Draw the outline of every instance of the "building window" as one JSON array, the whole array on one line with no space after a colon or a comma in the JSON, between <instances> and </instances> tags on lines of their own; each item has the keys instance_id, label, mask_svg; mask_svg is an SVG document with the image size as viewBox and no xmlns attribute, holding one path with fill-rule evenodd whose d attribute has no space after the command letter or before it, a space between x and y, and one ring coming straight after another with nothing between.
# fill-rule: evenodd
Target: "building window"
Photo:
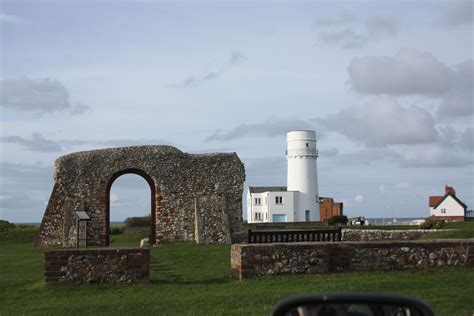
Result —
<instances>
[{"instance_id":1,"label":"building window","mask_svg":"<svg viewBox=\"0 0 474 316\"><path fill-rule=\"evenodd\" d=\"M310 210L306 210L305 213L305 221L308 222L310 221Z\"/></svg>"},{"instance_id":2,"label":"building window","mask_svg":"<svg viewBox=\"0 0 474 316\"><path fill-rule=\"evenodd\" d=\"M272 220L273 218L273 222L286 222L287 220L287 215L283 214L274 214Z\"/></svg>"},{"instance_id":3,"label":"building window","mask_svg":"<svg viewBox=\"0 0 474 316\"><path fill-rule=\"evenodd\" d=\"M441 214L446 214L446 209L441 209Z\"/></svg>"},{"instance_id":4,"label":"building window","mask_svg":"<svg viewBox=\"0 0 474 316\"><path fill-rule=\"evenodd\" d=\"M275 199L275 204L282 204L282 196L276 196Z\"/></svg>"},{"instance_id":5,"label":"building window","mask_svg":"<svg viewBox=\"0 0 474 316\"><path fill-rule=\"evenodd\" d=\"M254 217L256 221L257 220L261 220L262 218L262 213L258 212L256 212Z\"/></svg>"},{"instance_id":6,"label":"building window","mask_svg":"<svg viewBox=\"0 0 474 316\"><path fill-rule=\"evenodd\" d=\"M310 147L309 146L309 143L306 143L306 148Z\"/></svg>"},{"instance_id":7,"label":"building window","mask_svg":"<svg viewBox=\"0 0 474 316\"><path fill-rule=\"evenodd\" d=\"M254 201L254 205L261 205L261 198L255 198Z\"/></svg>"}]
</instances>

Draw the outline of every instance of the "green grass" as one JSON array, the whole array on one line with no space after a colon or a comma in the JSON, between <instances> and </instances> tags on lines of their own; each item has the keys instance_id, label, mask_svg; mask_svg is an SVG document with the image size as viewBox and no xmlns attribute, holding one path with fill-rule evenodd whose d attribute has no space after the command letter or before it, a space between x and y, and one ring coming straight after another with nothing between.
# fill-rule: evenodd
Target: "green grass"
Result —
<instances>
[{"instance_id":1,"label":"green grass","mask_svg":"<svg viewBox=\"0 0 474 316\"><path fill-rule=\"evenodd\" d=\"M422 239L461 239L474 238L474 221L470 221L468 222L456 222L446 223L443 227L446 231L433 232L422 237Z\"/></svg>"},{"instance_id":2,"label":"green grass","mask_svg":"<svg viewBox=\"0 0 474 316\"><path fill-rule=\"evenodd\" d=\"M371 225L367 226L353 225L348 225L346 226L342 226L343 229L349 229L374 230L407 230L420 229L419 225Z\"/></svg>"},{"instance_id":3,"label":"green grass","mask_svg":"<svg viewBox=\"0 0 474 316\"><path fill-rule=\"evenodd\" d=\"M25 242L13 234L11 239L0 239L0 315L40 314L45 315L135 314L152 315L267 315L275 303L282 298L303 293L315 293L333 291L380 292L397 293L418 297L433 307L438 315L472 315L474 311L474 301L472 295L474 288L474 268L444 268L426 271L401 271L385 272L341 273L326 275L266 277L242 282L231 279L230 274L230 245L197 245L190 243L180 243L163 245L152 249L151 266L151 283L143 285L130 285L110 286L102 285L71 287L66 286L45 288L43 281L43 250L32 248L31 241ZM139 239L146 236L148 232L142 232L135 235L119 235L111 236L113 246L136 246Z\"/></svg>"}]
</instances>

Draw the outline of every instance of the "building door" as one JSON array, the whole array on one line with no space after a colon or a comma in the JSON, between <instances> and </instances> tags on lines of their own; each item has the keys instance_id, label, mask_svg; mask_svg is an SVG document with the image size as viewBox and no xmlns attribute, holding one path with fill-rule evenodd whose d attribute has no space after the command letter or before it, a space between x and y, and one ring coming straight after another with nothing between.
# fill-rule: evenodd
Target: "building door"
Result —
<instances>
[{"instance_id":1,"label":"building door","mask_svg":"<svg viewBox=\"0 0 474 316\"><path fill-rule=\"evenodd\" d=\"M306 210L305 213L305 221L308 222L310 221L310 210Z\"/></svg>"}]
</instances>

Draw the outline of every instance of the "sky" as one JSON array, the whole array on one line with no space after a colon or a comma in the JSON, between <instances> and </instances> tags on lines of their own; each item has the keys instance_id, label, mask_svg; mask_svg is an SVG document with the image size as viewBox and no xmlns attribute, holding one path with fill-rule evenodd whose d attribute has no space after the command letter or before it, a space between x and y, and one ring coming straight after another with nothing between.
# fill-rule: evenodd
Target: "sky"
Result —
<instances>
[{"instance_id":1,"label":"sky","mask_svg":"<svg viewBox=\"0 0 474 316\"><path fill-rule=\"evenodd\" d=\"M473 1L188 1L46 1L2 0L0 11L1 60L0 79L0 218L14 222L40 222L54 184L53 174L55 158L72 152L102 148L150 144L171 145L189 153L236 152L247 169L245 186L286 185L286 132L295 129L311 129L317 132L319 194L344 202L344 213L349 216L384 217L428 217L428 196L444 194L444 185L454 186L458 197L472 209L474 201ZM124 175L114 182L111 193L111 221L149 213L150 191L145 180L136 175Z\"/></svg>"}]
</instances>

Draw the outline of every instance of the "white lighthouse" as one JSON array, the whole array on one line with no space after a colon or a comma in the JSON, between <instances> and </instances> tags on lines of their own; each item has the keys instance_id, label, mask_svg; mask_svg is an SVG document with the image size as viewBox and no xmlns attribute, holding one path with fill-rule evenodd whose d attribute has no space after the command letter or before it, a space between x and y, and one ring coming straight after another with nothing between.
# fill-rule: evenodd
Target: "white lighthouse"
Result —
<instances>
[{"instance_id":1,"label":"white lighthouse","mask_svg":"<svg viewBox=\"0 0 474 316\"><path fill-rule=\"evenodd\" d=\"M271 186L259 187L249 186L247 197L247 219L249 223L280 222L299 222L320 221L320 215L316 161L318 156L318 151L316 147L316 131L302 130L287 132L287 148L286 152L287 162L287 186Z\"/></svg>"},{"instance_id":2,"label":"white lighthouse","mask_svg":"<svg viewBox=\"0 0 474 316\"><path fill-rule=\"evenodd\" d=\"M287 161L287 191L296 191L295 208L294 212L295 216L295 221L320 221L318 187L317 174L317 163L318 151L316 147L316 135L315 131L300 130L298 131L291 131L287 133L287 149L286 153Z\"/></svg>"}]
</instances>

